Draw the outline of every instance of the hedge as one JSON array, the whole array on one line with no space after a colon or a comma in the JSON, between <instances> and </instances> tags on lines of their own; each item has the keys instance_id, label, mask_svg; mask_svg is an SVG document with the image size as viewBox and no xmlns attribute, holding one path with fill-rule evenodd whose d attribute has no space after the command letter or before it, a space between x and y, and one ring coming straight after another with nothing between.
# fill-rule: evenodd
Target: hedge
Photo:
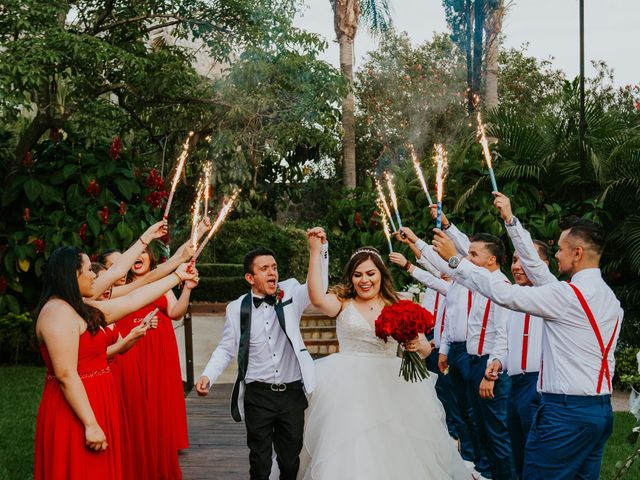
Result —
<instances>
[{"instance_id":1,"label":"hedge","mask_svg":"<svg viewBox=\"0 0 640 480\"><path fill-rule=\"evenodd\" d=\"M200 277L230 277L243 278L244 276L243 264L227 263L198 263L197 267Z\"/></svg>"},{"instance_id":2,"label":"hedge","mask_svg":"<svg viewBox=\"0 0 640 480\"><path fill-rule=\"evenodd\" d=\"M249 285L241 275L240 277L200 277L199 284L197 288L192 291L191 298L192 301L218 302L225 302L233 300L243 294L248 292L250 288Z\"/></svg>"}]
</instances>

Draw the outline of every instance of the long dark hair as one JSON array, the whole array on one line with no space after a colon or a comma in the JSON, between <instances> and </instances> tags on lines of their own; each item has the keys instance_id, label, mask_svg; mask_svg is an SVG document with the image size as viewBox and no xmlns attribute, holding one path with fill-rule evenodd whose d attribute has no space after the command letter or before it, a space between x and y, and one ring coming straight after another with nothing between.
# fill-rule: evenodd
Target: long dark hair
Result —
<instances>
[{"instance_id":1,"label":"long dark hair","mask_svg":"<svg viewBox=\"0 0 640 480\"><path fill-rule=\"evenodd\" d=\"M384 263L377 249L373 247L367 246L358 249L354 252L346 266L340 284L332 287L331 292L336 294L341 301L343 300L355 298L357 294L353 282L352 278L357 267L366 261L371 260L381 273L381 282L379 294L387 306L400 300L396 293L391 274L389 270Z\"/></svg>"},{"instance_id":2,"label":"long dark hair","mask_svg":"<svg viewBox=\"0 0 640 480\"><path fill-rule=\"evenodd\" d=\"M50 256L44 273L42 293L35 311L36 319L44 305L53 297L57 297L69 304L87 324L89 333L94 336L102 327L107 325L104 315L102 311L84 302L78 285L77 274L82 269L84 251L76 247L58 247Z\"/></svg>"}]
</instances>

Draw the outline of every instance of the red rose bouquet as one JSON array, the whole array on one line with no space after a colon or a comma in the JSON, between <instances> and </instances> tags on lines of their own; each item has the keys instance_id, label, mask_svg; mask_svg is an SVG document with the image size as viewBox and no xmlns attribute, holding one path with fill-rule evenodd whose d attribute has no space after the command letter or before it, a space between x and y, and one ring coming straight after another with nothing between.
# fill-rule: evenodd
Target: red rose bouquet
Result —
<instances>
[{"instance_id":1,"label":"red rose bouquet","mask_svg":"<svg viewBox=\"0 0 640 480\"><path fill-rule=\"evenodd\" d=\"M434 316L421 306L409 300L401 300L391 305L385 306L375 323L376 336L387 342L389 335L401 344L415 339L421 333L426 334L434 328L435 322ZM424 360L415 352L404 351L400 372L406 381L420 381L429 376Z\"/></svg>"}]
</instances>

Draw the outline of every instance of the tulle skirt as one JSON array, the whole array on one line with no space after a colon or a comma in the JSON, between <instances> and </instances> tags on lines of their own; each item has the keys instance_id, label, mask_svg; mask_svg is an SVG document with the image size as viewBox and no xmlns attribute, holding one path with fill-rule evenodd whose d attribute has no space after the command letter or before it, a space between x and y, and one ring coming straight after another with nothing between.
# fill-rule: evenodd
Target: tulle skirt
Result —
<instances>
[{"instance_id":1,"label":"tulle skirt","mask_svg":"<svg viewBox=\"0 0 640 480\"><path fill-rule=\"evenodd\" d=\"M309 480L388 480L394 478L418 479L422 480L467 479L472 478L447 430L444 410L435 393L436 374L419 383L406 382L399 374L401 359L352 353L338 353L316 361L317 385L311 396L306 414L304 442L298 479Z\"/></svg>"}]
</instances>

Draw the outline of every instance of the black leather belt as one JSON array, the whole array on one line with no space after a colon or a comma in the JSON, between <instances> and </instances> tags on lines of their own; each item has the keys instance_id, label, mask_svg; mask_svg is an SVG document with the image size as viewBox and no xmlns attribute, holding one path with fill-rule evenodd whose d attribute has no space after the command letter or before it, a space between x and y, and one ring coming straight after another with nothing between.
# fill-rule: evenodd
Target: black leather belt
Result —
<instances>
[{"instance_id":1,"label":"black leather belt","mask_svg":"<svg viewBox=\"0 0 640 480\"><path fill-rule=\"evenodd\" d=\"M303 384L301 380L298 380L293 382L287 383L267 383L255 381L246 384L246 388L255 388L269 390L276 392L283 392L287 390L300 390L303 388Z\"/></svg>"}]
</instances>

